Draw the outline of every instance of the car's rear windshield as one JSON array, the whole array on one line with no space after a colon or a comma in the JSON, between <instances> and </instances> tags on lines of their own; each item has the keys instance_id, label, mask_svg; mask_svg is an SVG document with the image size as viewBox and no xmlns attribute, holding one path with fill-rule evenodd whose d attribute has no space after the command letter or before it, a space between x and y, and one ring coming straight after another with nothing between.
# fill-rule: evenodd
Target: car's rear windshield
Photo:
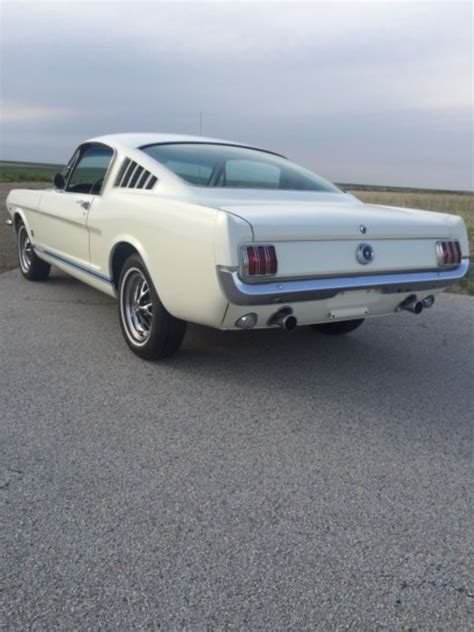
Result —
<instances>
[{"instance_id":1,"label":"car's rear windshield","mask_svg":"<svg viewBox=\"0 0 474 632\"><path fill-rule=\"evenodd\" d=\"M205 143L171 143L150 145L140 148L147 154L164 165L188 183L199 186L208 187L266 189L334 192L341 192L333 184L280 156L263 151L239 146Z\"/></svg>"}]
</instances>

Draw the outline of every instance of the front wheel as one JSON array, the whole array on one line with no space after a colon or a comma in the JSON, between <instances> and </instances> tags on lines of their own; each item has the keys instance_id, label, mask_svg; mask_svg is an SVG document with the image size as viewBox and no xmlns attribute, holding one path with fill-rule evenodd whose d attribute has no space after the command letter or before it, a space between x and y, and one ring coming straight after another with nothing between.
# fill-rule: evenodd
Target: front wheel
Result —
<instances>
[{"instance_id":1,"label":"front wheel","mask_svg":"<svg viewBox=\"0 0 474 632\"><path fill-rule=\"evenodd\" d=\"M126 261L121 271L119 283L119 316L122 329L127 343L134 353L145 360L161 360L171 356L180 348L186 329L186 323L172 316L166 309L161 302L141 258L137 255L132 255Z\"/></svg>"},{"instance_id":2,"label":"front wheel","mask_svg":"<svg viewBox=\"0 0 474 632\"><path fill-rule=\"evenodd\" d=\"M341 321L327 323L314 324L310 326L315 330L326 334L333 335L340 335L349 333L361 326L365 319L357 319L353 320Z\"/></svg>"},{"instance_id":3,"label":"front wheel","mask_svg":"<svg viewBox=\"0 0 474 632\"><path fill-rule=\"evenodd\" d=\"M41 281L46 279L49 275L51 266L36 255L24 223L20 222L17 228L17 245L18 259L21 272L24 277L31 281Z\"/></svg>"}]
</instances>

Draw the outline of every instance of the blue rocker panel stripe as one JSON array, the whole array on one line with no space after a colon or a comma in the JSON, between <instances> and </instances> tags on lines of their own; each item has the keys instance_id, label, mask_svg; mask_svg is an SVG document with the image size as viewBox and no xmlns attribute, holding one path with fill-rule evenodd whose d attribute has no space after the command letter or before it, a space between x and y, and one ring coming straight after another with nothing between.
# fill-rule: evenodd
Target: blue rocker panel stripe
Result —
<instances>
[{"instance_id":1,"label":"blue rocker panel stripe","mask_svg":"<svg viewBox=\"0 0 474 632\"><path fill-rule=\"evenodd\" d=\"M102 281L109 283L113 283L113 278L79 264L68 259L62 256L56 254L47 249L40 247L33 243L33 248L39 252L41 252L55 259L64 263L81 271L97 278Z\"/></svg>"}]
</instances>

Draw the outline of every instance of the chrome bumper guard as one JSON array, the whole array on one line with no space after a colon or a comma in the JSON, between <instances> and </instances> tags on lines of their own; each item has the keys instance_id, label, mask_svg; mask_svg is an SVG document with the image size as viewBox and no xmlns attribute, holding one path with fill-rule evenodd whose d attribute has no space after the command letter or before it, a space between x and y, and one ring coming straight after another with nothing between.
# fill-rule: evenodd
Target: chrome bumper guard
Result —
<instances>
[{"instance_id":1,"label":"chrome bumper guard","mask_svg":"<svg viewBox=\"0 0 474 632\"><path fill-rule=\"evenodd\" d=\"M224 268L218 268L219 279L224 292L229 302L238 305L259 305L328 299L333 297L341 292L370 289L377 289L384 293L399 293L447 287L463 278L469 269L469 258L463 258L459 266L454 269L360 276L346 277L325 278L252 284L243 282L239 277L237 271Z\"/></svg>"}]
</instances>

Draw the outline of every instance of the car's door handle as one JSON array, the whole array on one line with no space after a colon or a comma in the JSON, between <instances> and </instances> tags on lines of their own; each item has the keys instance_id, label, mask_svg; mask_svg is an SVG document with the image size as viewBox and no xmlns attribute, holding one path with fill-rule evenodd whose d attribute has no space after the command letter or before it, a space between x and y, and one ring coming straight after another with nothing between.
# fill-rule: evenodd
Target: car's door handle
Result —
<instances>
[{"instance_id":1,"label":"car's door handle","mask_svg":"<svg viewBox=\"0 0 474 632\"><path fill-rule=\"evenodd\" d=\"M88 210L90 207L90 202L82 200L77 200L76 203L80 205L83 209Z\"/></svg>"}]
</instances>

